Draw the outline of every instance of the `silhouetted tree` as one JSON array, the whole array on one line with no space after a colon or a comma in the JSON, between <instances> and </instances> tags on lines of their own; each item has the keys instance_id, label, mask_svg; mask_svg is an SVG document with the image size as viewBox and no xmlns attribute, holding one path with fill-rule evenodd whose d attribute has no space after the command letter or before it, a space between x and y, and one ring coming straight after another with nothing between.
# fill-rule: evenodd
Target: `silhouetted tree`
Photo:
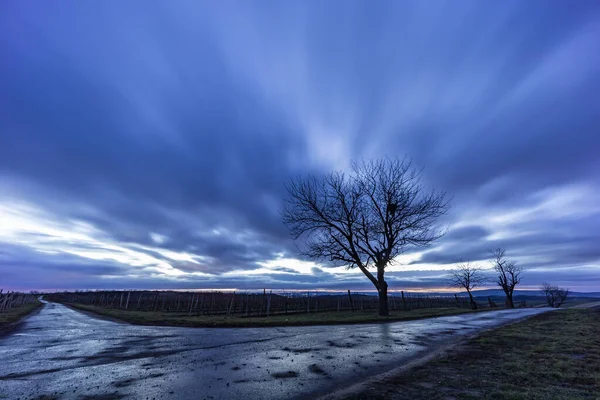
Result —
<instances>
[{"instance_id":1,"label":"silhouetted tree","mask_svg":"<svg viewBox=\"0 0 600 400\"><path fill-rule=\"evenodd\" d=\"M464 262L460 260L455 261L456 269L451 271L450 284L451 286L465 289L469 295L471 307L474 311L478 308L472 294L472 290L486 282L486 278L482 271L482 268L476 265L473 265L469 262Z\"/></svg>"},{"instance_id":2,"label":"silhouetted tree","mask_svg":"<svg viewBox=\"0 0 600 400\"><path fill-rule=\"evenodd\" d=\"M557 285L550 284L545 282L540 289L543 294L545 295L548 305L554 308L559 308L567 299L570 293L568 289L561 288Z\"/></svg>"},{"instance_id":3,"label":"silhouetted tree","mask_svg":"<svg viewBox=\"0 0 600 400\"><path fill-rule=\"evenodd\" d=\"M349 173L335 172L319 176L298 177L287 185L288 196L282 215L283 221L296 239L303 237L303 254L314 259L329 261L333 264L359 268L377 289L379 297L379 315L388 316L387 285L384 276L386 267L409 246L426 246L444 234L433 227L436 219L448 210L445 192L426 191L420 183L421 172L412 166L410 161L385 159L375 161L352 163ZM377 270L375 276L370 270Z\"/></svg>"},{"instance_id":4,"label":"silhouetted tree","mask_svg":"<svg viewBox=\"0 0 600 400\"><path fill-rule=\"evenodd\" d=\"M506 293L506 306L514 309L513 294L515 286L520 283L523 270L516 262L507 258L505 254L505 250L501 248L496 249L491 251L492 258L491 262L497 274L497 285Z\"/></svg>"}]
</instances>

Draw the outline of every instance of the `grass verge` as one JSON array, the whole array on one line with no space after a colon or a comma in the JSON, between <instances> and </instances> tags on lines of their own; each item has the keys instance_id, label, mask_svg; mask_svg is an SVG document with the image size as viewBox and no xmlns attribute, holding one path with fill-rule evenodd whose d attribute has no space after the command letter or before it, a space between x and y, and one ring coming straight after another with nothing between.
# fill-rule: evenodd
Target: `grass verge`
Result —
<instances>
[{"instance_id":1,"label":"grass verge","mask_svg":"<svg viewBox=\"0 0 600 400\"><path fill-rule=\"evenodd\" d=\"M454 350L451 354L395 377L368 386L366 390L352 397L354 399L481 399L597 399L600 393L600 309L572 309L542 314L522 322L490 331Z\"/></svg>"},{"instance_id":2,"label":"grass verge","mask_svg":"<svg viewBox=\"0 0 600 400\"><path fill-rule=\"evenodd\" d=\"M0 313L0 331L9 328L22 319L39 308L43 304L37 300L35 303L30 303L17 307L11 309Z\"/></svg>"},{"instance_id":3,"label":"grass verge","mask_svg":"<svg viewBox=\"0 0 600 400\"><path fill-rule=\"evenodd\" d=\"M392 311L389 317L379 317L375 310L350 312L352 311L305 313L281 315L273 315L269 317L249 317L218 315L210 316L193 316L189 317L187 313L168 312L130 311L118 309L111 309L94 306L78 304L66 304L71 307L110 318L141 325L158 325L204 327L260 327L347 324L387 322L410 320L475 312L468 309L452 308L443 308L421 309L406 311Z\"/></svg>"}]
</instances>

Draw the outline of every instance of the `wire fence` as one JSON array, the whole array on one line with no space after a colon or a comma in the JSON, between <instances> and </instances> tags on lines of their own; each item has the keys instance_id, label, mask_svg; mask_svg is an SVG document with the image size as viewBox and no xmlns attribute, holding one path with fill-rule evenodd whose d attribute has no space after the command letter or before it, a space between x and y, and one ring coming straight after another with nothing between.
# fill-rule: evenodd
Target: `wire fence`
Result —
<instances>
[{"instance_id":1,"label":"wire fence","mask_svg":"<svg viewBox=\"0 0 600 400\"><path fill-rule=\"evenodd\" d=\"M3 289L0 289L0 312L6 312L9 310L29 303L33 303L37 301L37 295L29 293L14 292L10 292L3 293Z\"/></svg>"},{"instance_id":2,"label":"wire fence","mask_svg":"<svg viewBox=\"0 0 600 400\"><path fill-rule=\"evenodd\" d=\"M379 301L377 296L348 291L338 292L269 290L265 289L260 292L195 291L191 292L169 291L86 291L53 293L44 297L49 300L64 303L82 304L100 307L136 311L178 313L190 316L211 315L232 315L246 317L284 314L370 310L378 309ZM471 308L468 297L454 295L430 295L411 293L401 291L388 293L388 305L391 310L408 310L428 308ZM491 300L488 304L479 303L479 307L495 307Z\"/></svg>"}]
</instances>

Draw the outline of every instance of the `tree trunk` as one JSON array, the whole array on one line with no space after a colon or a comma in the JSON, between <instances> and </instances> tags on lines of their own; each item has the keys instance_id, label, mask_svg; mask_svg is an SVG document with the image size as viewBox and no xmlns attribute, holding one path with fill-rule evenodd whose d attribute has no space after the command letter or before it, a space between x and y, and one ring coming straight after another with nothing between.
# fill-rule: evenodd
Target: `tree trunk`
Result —
<instances>
[{"instance_id":1,"label":"tree trunk","mask_svg":"<svg viewBox=\"0 0 600 400\"><path fill-rule=\"evenodd\" d=\"M468 292L470 299L471 307L473 310L477 310L478 307L476 302L475 302L471 292L469 290Z\"/></svg>"},{"instance_id":2,"label":"tree trunk","mask_svg":"<svg viewBox=\"0 0 600 400\"><path fill-rule=\"evenodd\" d=\"M379 316L389 316L388 301L387 293L388 287L387 283L384 279L384 269L385 265L377 265L377 274L379 303Z\"/></svg>"},{"instance_id":3,"label":"tree trunk","mask_svg":"<svg viewBox=\"0 0 600 400\"><path fill-rule=\"evenodd\" d=\"M387 291L388 287L386 282L384 281L383 281L379 283L380 287L378 291L379 295L379 316L389 316Z\"/></svg>"},{"instance_id":4,"label":"tree trunk","mask_svg":"<svg viewBox=\"0 0 600 400\"><path fill-rule=\"evenodd\" d=\"M510 290L510 287L506 286L502 286L502 288L505 293L506 297L505 302L505 306L508 308L514 308L513 295L512 290Z\"/></svg>"},{"instance_id":5,"label":"tree trunk","mask_svg":"<svg viewBox=\"0 0 600 400\"><path fill-rule=\"evenodd\" d=\"M514 305L512 293L508 294L507 295L507 304L508 308L515 308Z\"/></svg>"}]
</instances>

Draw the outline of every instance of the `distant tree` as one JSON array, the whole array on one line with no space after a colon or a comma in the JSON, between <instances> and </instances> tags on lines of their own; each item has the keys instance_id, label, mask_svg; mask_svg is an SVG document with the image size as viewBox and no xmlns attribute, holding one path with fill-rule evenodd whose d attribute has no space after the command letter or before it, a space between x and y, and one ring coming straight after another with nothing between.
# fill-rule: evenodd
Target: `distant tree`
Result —
<instances>
[{"instance_id":1,"label":"distant tree","mask_svg":"<svg viewBox=\"0 0 600 400\"><path fill-rule=\"evenodd\" d=\"M505 250L502 248L498 248L491 251L492 260L491 262L497 274L497 285L506 293L506 306L514 309L513 294L515 286L520 283L523 270L516 262L507 258L505 254Z\"/></svg>"},{"instance_id":2,"label":"distant tree","mask_svg":"<svg viewBox=\"0 0 600 400\"><path fill-rule=\"evenodd\" d=\"M482 268L476 265L473 265L469 262L464 262L460 260L455 261L456 269L451 271L450 284L453 287L461 288L466 290L469 296L472 309L476 310L478 307L472 294L472 290L486 282L486 278L482 271Z\"/></svg>"},{"instance_id":3,"label":"distant tree","mask_svg":"<svg viewBox=\"0 0 600 400\"><path fill-rule=\"evenodd\" d=\"M426 191L420 183L420 171L411 166L411 161L384 159L375 161L352 163L349 173L335 172L319 176L300 177L287 184L288 197L282 215L282 220L296 239L303 237L304 243L302 253L310 258L329 261L334 264L359 268L377 289L379 298L379 316L389 315L387 297L388 285L384 277L386 267L410 246L427 246L444 234L434 228L435 221L449 209L444 192ZM376 270L375 276L370 270Z\"/></svg>"},{"instance_id":4,"label":"distant tree","mask_svg":"<svg viewBox=\"0 0 600 400\"><path fill-rule=\"evenodd\" d=\"M548 284L550 283L544 283L540 289L543 294L545 295L548 305L554 308L559 308L567 299L570 293L569 289L560 288L558 285Z\"/></svg>"}]
</instances>

